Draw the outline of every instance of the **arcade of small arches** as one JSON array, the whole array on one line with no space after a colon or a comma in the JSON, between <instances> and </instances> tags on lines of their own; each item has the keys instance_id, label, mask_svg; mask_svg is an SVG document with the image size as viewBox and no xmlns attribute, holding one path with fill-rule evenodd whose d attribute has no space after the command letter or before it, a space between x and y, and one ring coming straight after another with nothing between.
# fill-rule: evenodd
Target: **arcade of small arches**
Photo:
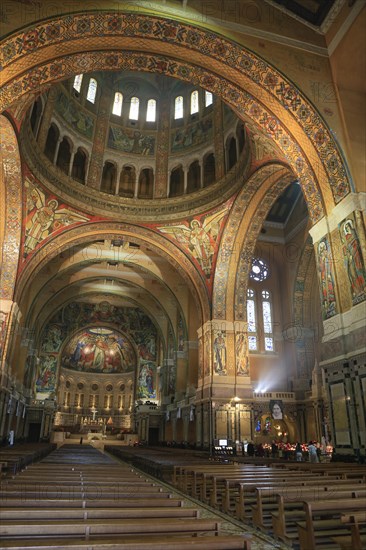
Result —
<instances>
[{"instance_id":1,"label":"arcade of small arches","mask_svg":"<svg viewBox=\"0 0 366 550\"><path fill-rule=\"evenodd\" d=\"M245 136L244 126L231 111L217 100L218 105L214 107L214 97L209 91L193 89L189 85L178 84L178 90L185 92L184 100L192 106L184 117L183 96L174 97L177 84L171 79L160 77L160 87L164 86L164 96L170 98L169 128L157 127L156 120L149 120L147 109L145 121L127 115L122 118L122 113L115 114L116 94L120 94L119 105L123 102L121 92L115 92L110 112L108 136L99 189L103 192L127 198L151 199L155 197L154 183L156 168L156 149L162 141L169 139L168 178L166 189L167 197L175 197L188 194L215 183L217 169L221 177L234 168L243 151ZM111 80L99 72L99 85L96 79L89 77L88 83L79 75L53 89L53 93L38 97L29 113L31 130L41 148L41 153L65 175L82 184L89 185L88 175L96 131L96 119L101 95L111 94ZM152 85L149 77L123 76L119 75L113 78L114 85L124 89L137 89L148 98ZM213 109L222 112L224 136L223 144L213 143ZM216 164L223 153L224 157L224 170ZM182 110L177 114L177 99L182 100ZM136 97L124 98L132 106ZM90 100L90 85L95 92ZM145 99L146 106L149 102L157 100Z\"/></svg>"}]
</instances>

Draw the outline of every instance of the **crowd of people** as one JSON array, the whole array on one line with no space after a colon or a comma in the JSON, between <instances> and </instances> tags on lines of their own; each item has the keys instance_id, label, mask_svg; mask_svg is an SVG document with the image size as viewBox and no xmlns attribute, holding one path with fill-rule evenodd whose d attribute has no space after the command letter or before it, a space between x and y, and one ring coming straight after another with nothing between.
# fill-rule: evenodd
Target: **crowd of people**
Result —
<instances>
[{"instance_id":1,"label":"crowd of people","mask_svg":"<svg viewBox=\"0 0 366 550\"><path fill-rule=\"evenodd\" d=\"M314 441L309 441L309 443L293 443L277 441L273 440L272 443L259 443L255 445L253 441L249 441L246 445L244 442L242 449L242 454L251 457L282 458L286 460L291 460L302 461L307 460L311 462L319 462L331 456L333 448L325 443L321 444Z\"/></svg>"}]
</instances>

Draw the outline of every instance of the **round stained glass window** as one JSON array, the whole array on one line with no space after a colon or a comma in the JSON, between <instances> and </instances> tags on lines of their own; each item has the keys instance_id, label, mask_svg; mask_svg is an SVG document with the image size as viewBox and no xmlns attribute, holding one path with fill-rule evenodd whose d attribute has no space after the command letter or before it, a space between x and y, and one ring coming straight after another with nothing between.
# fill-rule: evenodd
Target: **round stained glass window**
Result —
<instances>
[{"instance_id":1,"label":"round stained glass window","mask_svg":"<svg viewBox=\"0 0 366 550\"><path fill-rule=\"evenodd\" d=\"M258 258L256 258L252 260L252 265L250 273L250 278L256 281L263 281L267 279L269 274L269 270L267 264L262 260Z\"/></svg>"}]
</instances>

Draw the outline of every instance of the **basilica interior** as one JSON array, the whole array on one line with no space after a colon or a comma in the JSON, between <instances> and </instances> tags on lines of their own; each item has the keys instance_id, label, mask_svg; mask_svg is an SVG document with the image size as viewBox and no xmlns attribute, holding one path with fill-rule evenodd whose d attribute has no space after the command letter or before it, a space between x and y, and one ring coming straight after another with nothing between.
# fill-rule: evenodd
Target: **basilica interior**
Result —
<instances>
[{"instance_id":1,"label":"basilica interior","mask_svg":"<svg viewBox=\"0 0 366 550\"><path fill-rule=\"evenodd\" d=\"M366 365L365 342L366 297L365 218L365 7L363 2L290 2L287 8L275 0L231 2L185 0L161 2L5 2L1 11L1 124L0 237L1 269L0 336L0 440L66 443L80 437L121 444L174 445L211 451L217 444L322 442L340 455L366 456Z\"/></svg>"}]
</instances>

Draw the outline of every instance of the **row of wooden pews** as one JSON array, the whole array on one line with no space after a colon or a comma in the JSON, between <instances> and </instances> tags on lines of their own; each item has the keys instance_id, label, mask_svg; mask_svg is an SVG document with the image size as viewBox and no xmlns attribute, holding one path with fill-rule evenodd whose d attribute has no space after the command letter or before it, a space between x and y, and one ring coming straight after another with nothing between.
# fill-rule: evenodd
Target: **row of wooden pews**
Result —
<instances>
[{"instance_id":1,"label":"row of wooden pews","mask_svg":"<svg viewBox=\"0 0 366 550\"><path fill-rule=\"evenodd\" d=\"M29 465L40 460L52 451L56 449L56 445L45 443L36 443L38 444L27 443L21 444L19 443L13 446L3 447L0 450L0 467L1 477L9 475L13 475L20 471Z\"/></svg>"},{"instance_id":2,"label":"row of wooden pews","mask_svg":"<svg viewBox=\"0 0 366 550\"><path fill-rule=\"evenodd\" d=\"M79 446L65 445L40 462L32 465L14 477L2 480L1 497L0 547L5 549L50 550L159 550L183 550L190 548L201 550L213 550L250 549L249 537L221 533L218 518L201 518L198 508L184 506L184 500L173 496L172 492L128 465L119 463L114 459L87 445Z\"/></svg>"},{"instance_id":3,"label":"row of wooden pews","mask_svg":"<svg viewBox=\"0 0 366 550\"><path fill-rule=\"evenodd\" d=\"M205 466L201 464L180 466L175 466L173 484L182 491L209 504L214 507L279 539L289 545L299 547L303 550L314 550L320 548L328 550L335 548L358 550L366 549L366 487L365 483L366 467L355 464L343 466L339 464L299 464L287 463L268 465L254 464L216 464L212 463Z\"/></svg>"}]
</instances>

